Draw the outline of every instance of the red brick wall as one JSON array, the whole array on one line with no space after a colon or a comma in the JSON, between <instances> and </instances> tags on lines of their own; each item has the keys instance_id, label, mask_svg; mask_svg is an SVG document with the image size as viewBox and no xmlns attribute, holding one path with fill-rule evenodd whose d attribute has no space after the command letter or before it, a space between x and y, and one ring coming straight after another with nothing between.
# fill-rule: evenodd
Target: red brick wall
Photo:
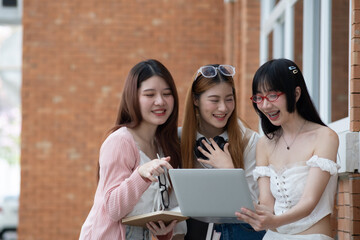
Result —
<instances>
[{"instance_id":1,"label":"red brick wall","mask_svg":"<svg viewBox=\"0 0 360 240\"><path fill-rule=\"evenodd\" d=\"M258 130L258 118L249 99L251 95L251 85L254 73L259 68L259 54L260 10L260 1L243 0L227 3L225 5L225 13L226 31L227 33L225 39L225 62L228 62L235 66L237 72L235 78L238 100L238 106L239 116L253 129Z\"/></svg>"},{"instance_id":2,"label":"red brick wall","mask_svg":"<svg viewBox=\"0 0 360 240\"><path fill-rule=\"evenodd\" d=\"M332 69L331 73L332 77L331 88L332 86L331 111L331 120L334 121L344 118L348 116L348 108L343 106L348 106L348 89L349 63L349 37L349 0L332 0L333 7L332 12L332 50L332 58L331 56L332 64Z\"/></svg>"},{"instance_id":3,"label":"red brick wall","mask_svg":"<svg viewBox=\"0 0 360 240\"><path fill-rule=\"evenodd\" d=\"M338 212L338 240L356 240L360 239L360 174L346 174L339 178L339 185L337 197L338 204L337 208Z\"/></svg>"},{"instance_id":4,"label":"red brick wall","mask_svg":"<svg viewBox=\"0 0 360 240\"><path fill-rule=\"evenodd\" d=\"M302 65L303 59L303 9L303 1L299 1L295 4L294 9L294 27L295 25L294 29L294 61L299 67L299 68L303 70L303 63Z\"/></svg>"},{"instance_id":5,"label":"red brick wall","mask_svg":"<svg viewBox=\"0 0 360 240\"><path fill-rule=\"evenodd\" d=\"M350 92L350 131L360 131L360 54L359 56L360 48L360 0L352 0L352 13L351 22L352 26L351 43L351 59Z\"/></svg>"},{"instance_id":6,"label":"red brick wall","mask_svg":"<svg viewBox=\"0 0 360 240\"><path fill-rule=\"evenodd\" d=\"M249 99L252 92L252 80L254 75L260 64L259 58L260 38L260 1L247 0L245 1L241 1L241 11L238 18L241 27L237 38L239 45L237 52L238 57L236 59L240 65L240 75L238 87L240 96L239 101L240 116L254 129L258 129L258 118Z\"/></svg>"},{"instance_id":7,"label":"red brick wall","mask_svg":"<svg viewBox=\"0 0 360 240\"><path fill-rule=\"evenodd\" d=\"M338 240L360 240L360 175L356 173L344 173L339 179L339 185L337 197L338 227ZM359 59L360 45L360 0L351 0L352 7L351 12L351 26L352 30L351 37L351 61L350 65L351 69L350 76L350 86L349 90L350 94L350 131L355 132L360 131L360 63Z\"/></svg>"}]
</instances>

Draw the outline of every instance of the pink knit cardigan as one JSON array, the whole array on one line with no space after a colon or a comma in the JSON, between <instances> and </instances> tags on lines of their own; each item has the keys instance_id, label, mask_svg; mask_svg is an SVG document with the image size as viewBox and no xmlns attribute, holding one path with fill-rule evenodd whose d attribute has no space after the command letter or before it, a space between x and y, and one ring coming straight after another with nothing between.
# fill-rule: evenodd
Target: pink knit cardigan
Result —
<instances>
[{"instance_id":1,"label":"pink knit cardigan","mask_svg":"<svg viewBox=\"0 0 360 240\"><path fill-rule=\"evenodd\" d=\"M115 240L120 239L125 240L125 226L121 223L121 219L131 212L143 193L150 186L151 182L141 177L137 170L140 160L140 156L139 151L131 134L124 126L108 136L101 147L99 160L100 166L100 178L95 195L94 203L86 220L82 227L79 240L91 240L110 239ZM171 233L166 236L161 237L161 239L170 239Z\"/></svg>"}]
</instances>

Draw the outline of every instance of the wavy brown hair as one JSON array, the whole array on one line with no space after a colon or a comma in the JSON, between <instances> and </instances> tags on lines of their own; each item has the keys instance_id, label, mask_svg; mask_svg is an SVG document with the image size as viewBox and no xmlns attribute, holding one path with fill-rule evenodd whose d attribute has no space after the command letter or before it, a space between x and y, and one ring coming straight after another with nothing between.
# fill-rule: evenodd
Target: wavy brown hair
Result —
<instances>
[{"instance_id":1,"label":"wavy brown hair","mask_svg":"<svg viewBox=\"0 0 360 240\"><path fill-rule=\"evenodd\" d=\"M236 96L233 77L223 75L218 71L217 75L212 78L205 78L200 73L193 82L192 87L188 90L186 99L185 108L181 138L181 142L182 168L193 168L195 160L194 148L196 140L196 136L199 126L199 120L200 116L198 107L194 105L194 100L198 99L203 93L214 86L223 82L228 84L232 87L234 96L235 107L225 127L224 131L227 130L230 144L229 149L235 168L244 168L243 157L244 159L243 153L248 140L248 139L243 138L243 134L238 123ZM220 65L214 64L215 68Z\"/></svg>"}]
</instances>

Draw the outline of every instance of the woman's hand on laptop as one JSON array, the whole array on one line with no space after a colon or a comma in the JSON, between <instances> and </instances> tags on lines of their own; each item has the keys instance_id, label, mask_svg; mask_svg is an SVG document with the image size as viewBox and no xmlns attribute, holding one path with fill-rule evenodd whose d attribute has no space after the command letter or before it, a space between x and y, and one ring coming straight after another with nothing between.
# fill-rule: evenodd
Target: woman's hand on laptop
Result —
<instances>
[{"instance_id":1,"label":"woman's hand on laptop","mask_svg":"<svg viewBox=\"0 0 360 240\"><path fill-rule=\"evenodd\" d=\"M166 226L164 222L162 221L158 221L158 223L152 222L146 223L147 228L149 229L151 233L159 239L161 239L160 235L161 236L165 236L169 234L172 234L172 230L173 230L177 222L177 220L173 220L171 223ZM167 239L169 239L168 237Z\"/></svg>"},{"instance_id":2,"label":"woman's hand on laptop","mask_svg":"<svg viewBox=\"0 0 360 240\"><path fill-rule=\"evenodd\" d=\"M226 143L224 146L224 151L220 148L216 142L211 138L210 139L209 139L212 145L211 147L205 140L202 141L203 145L207 148L208 151L198 146L198 150L209 159L207 160L206 160L199 158L197 160L202 163L211 165L215 168L234 168L233 162L228 148L230 143Z\"/></svg>"},{"instance_id":3,"label":"woman's hand on laptop","mask_svg":"<svg viewBox=\"0 0 360 240\"><path fill-rule=\"evenodd\" d=\"M155 159L151 160L151 161L139 166L138 169L139 174L144 178L149 180L153 182L157 182L158 180L156 177L160 175L165 172L164 168L170 169L174 168L169 164L170 158L171 157L166 157L159 159Z\"/></svg>"},{"instance_id":4,"label":"woman's hand on laptop","mask_svg":"<svg viewBox=\"0 0 360 240\"><path fill-rule=\"evenodd\" d=\"M254 230L258 231L277 228L276 227L276 217L273 213L268 207L264 205L254 204L255 206L255 212L249 209L245 208L241 208L241 212L235 212L235 214L238 219L239 220L244 221L250 224L254 229Z\"/></svg>"}]
</instances>

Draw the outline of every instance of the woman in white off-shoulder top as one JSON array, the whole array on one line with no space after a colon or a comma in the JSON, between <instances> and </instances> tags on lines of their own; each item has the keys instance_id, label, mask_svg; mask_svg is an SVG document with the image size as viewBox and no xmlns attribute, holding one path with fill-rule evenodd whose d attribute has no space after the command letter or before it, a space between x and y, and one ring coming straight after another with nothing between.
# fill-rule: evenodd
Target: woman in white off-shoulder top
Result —
<instances>
[{"instance_id":1,"label":"woman in white off-shoulder top","mask_svg":"<svg viewBox=\"0 0 360 240\"><path fill-rule=\"evenodd\" d=\"M258 141L256 153L256 167L253 173L254 179L258 181L260 194L259 203L255 206L256 212L243 208L236 214L238 218L247 222L257 230L268 230L263 239L274 239L278 240L285 239L333 239L330 222L330 216L332 212L337 184L337 172L339 167L336 163L336 158L339 142L337 134L322 122L310 98L302 73L295 63L286 59L275 59L267 62L260 67L255 74L253 81L253 94L251 98L255 109L260 117L262 129L265 135Z\"/></svg>"}]
</instances>

